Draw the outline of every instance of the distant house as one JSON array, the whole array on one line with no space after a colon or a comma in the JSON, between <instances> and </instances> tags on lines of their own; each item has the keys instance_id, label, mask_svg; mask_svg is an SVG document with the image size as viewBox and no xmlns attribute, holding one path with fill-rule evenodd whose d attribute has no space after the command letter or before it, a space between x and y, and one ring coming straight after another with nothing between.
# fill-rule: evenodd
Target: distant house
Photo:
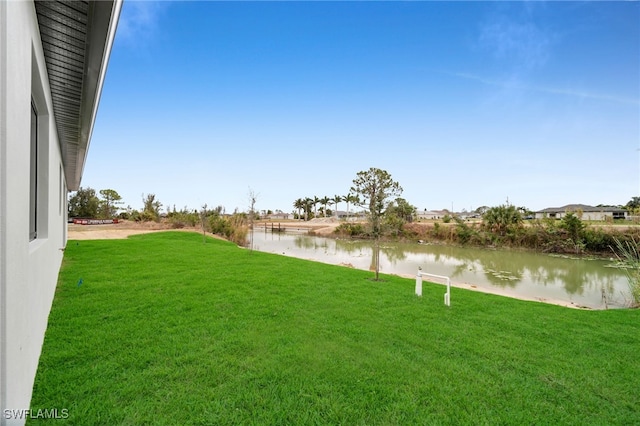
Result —
<instances>
[{"instance_id":1,"label":"distant house","mask_svg":"<svg viewBox=\"0 0 640 426\"><path fill-rule=\"evenodd\" d=\"M446 211L429 211L425 209L425 210L421 211L417 211L416 214L417 220L435 220L443 218L445 215L450 214Z\"/></svg>"},{"instance_id":2,"label":"distant house","mask_svg":"<svg viewBox=\"0 0 640 426\"><path fill-rule=\"evenodd\" d=\"M600 221L604 221L610 218L610 220L625 219L627 218L627 211L621 208L609 207L597 207L581 204L571 204L561 207L554 207L548 208L535 212L535 219L550 218L561 219L569 212L580 216L582 220Z\"/></svg>"},{"instance_id":3,"label":"distant house","mask_svg":"<svg viewBox=\"0 0 640 426\"><path fill-rule=\"evenodd\" d=\"M0 1L0 147L0 294L0 424L24 424L25 418L12 417L14 412L30 407L32 390L67 238L67 193L79 188L121 6L121 0L87 1Z\"/></svg>"},{"instance_id":4,"label":"distant house","mask_svg":"<svg viewBox=\"0 0 640 426\"><path fill-rule=\"evenodd\" d=\"M274 213L269 215L267 215L267 218L271 220L285 220L294 219L294 215L290 213L286 213L278 210Z\"/></svg>"}]
</instances>

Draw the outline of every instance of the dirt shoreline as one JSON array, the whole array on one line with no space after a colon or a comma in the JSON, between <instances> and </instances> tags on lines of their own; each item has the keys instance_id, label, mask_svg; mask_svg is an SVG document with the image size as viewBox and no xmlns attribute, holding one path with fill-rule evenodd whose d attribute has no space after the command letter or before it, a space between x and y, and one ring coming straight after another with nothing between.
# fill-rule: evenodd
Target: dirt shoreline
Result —
<instances>
[{"instance_id":1,"label":"dirt shoreline","mask_svg":"<svg viewBox=\"0 0 640 426\"><path fill-rule=\"evenodd\" d=\"M141 223L135 222L124 221L114 224L88 225L72 224L68 224L68 239L79 240L114 239L125 239L131 235L135 235L154 232L169 231L202 232L200 228L188 227L177 229L172 228L170 224L166 223L147 222ZM277 228L293 231L298 230L306 232L311 231L316 235L322 236L331 234L340 222L331 218L315 220L304 222L293 221L271 222L259 222L255 223L254 228L258 230Z\"/></svg>"},{"instance_id":2,"label":"dirt shoreline","mask_svg":"<svg viewBox=\"0 0 640 426\"><path fill-rule=\"evenodd\" d=\"M132 235L168 231L201 232L200 228L192 228L173 229L165 224L157 223L146 223L123 222L116 224L94 225L86 225L68 224L68 240L125 239ZM274 227L288 230L313 231L315 235L322 236L330 235L340 222L327 219L326 221L292 222L260 222L255 225L255 229L261 229ZM496 289L483 288L470 284L451 281L451 287L459 288L523 300L550 304L577 309L589 309L588 307L580 306L573 303L559 300L540 298L533 298L520 296ZM415 276L401 275L402 278L414 279Z\"/></svg>"}]
</instances>

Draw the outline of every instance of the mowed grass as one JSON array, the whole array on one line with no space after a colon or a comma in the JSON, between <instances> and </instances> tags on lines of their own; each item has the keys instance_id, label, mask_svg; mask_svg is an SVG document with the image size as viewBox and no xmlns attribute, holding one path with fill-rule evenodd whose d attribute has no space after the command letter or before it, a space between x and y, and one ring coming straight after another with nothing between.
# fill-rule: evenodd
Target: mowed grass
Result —
<instances>
[{"instance_id":1,"label":"mowed grass","mask_svg":"<svg viewBox=\"0 0 640 426\"><path fill-rule=\"evenodd\" d=\"M127 240L69 241L36 378L31 409L68 409L67 422L77 424L283 424L403 425L408 424L640 424L640 310L582 311L454 289L450 309L443 305L444 286L426 284L421 299L414 295L414 280L384 275L384 282L372 282L373 273L241 249L229 243L179 231L135 236Z\"/></svg>"}]
</instances>

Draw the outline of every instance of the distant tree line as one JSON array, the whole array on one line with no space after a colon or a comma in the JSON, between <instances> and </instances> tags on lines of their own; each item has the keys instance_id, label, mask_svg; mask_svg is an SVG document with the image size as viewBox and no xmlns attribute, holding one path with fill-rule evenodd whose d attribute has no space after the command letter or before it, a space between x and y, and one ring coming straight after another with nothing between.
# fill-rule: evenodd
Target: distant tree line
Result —
<instances>
[{"instance_id":1,"label":"distant tree line","mask_svg":"<svg viewBox=\"0 0 640 426\"><path fill-rule=\"evenodd\" d=\"M93 188L81 188L69 198L68 209L69 217L76 218L89 218L110 219L116 217L117 213L120 208L121 202L121 196L115 190L109 189L104 189L99 191L99 197Z\"/></svg>"},{"instance_id":2,"label":"distant tree line","mask_svg":"<svg viewBox=\"0 0 640 426\"><path fill-rule=\"evenodd\" d=\"M547 253L570 253L574 254L593 253L602 253L611 254L617 239L624 242L640 238L640 227L605 227L589 225L580 219L581 212L567 212L561 219L547 218L524 221L521 211L513 205L501 205L486 209L481 222L469 222L453 215L451 224L435 222L430 226L408 224L403 227L402 235L406 238L484 247L511 247L524 248Z\"/></svg>"},{"instance_id":3,"label":"distant tree line","mask_svg":"<svg viewBox=\"0 0 640 426\"><path fill-rule=\"evenodd\" d=\"M350 212L350 206L358 205L359 201L358 195L350 193L346 195L335 195L332 197L327 196L321 197L316 196L299 198L292 203L295 210L294 217L299 219L310 220L317 217L329 217L333 216L337 217L339 213L339 203L344 202L346 203L346 215L348 216ZM329 206L335 206L334 210L330 209Z\"/></svg>"},{"instance_id":4,"label":"distant tree line","mask_svg":"<svg viewBox=\"0 0 640 426\"><path fill-rule=\"evenodd\" d=\"M111 219L115 218L136 220L137 221L158 221L160 218L160 210L162 205L156 198L155 194L142 195L143 207L141 211L135 210L130 207L122 208L122 199L118 192L112 189L107 189L99 190L98 195L94 189L89 187L85 188L81 188L70 196L68 204L68 216L71 218L88 218Z\"/></svg>"},{"instance_id":5,"label":"distant tree line","mask_svg":"<svg viewBox=\"0 0 640 426\"><path fill-rule=\"evenodd\" d=\"M500 246L521 247L546 252L561 253L610 252L617 240L624 242L640 237L640 228L635 227L619 230L591 226L581 220L581 212L567 212L561 220L549 219L528 220L525 226L524 218L532 218L532 212L525 208L507 204L493 207L482 206L475 211L482 218L482 222L468 222L451 213L439 221L427 226L412 223L418 210L406 200L400 197L402 189L389 173L380 169L373 168L358 173L348 194L344 196L299 198L293 203L299 218L329 217L337 215L339 203L345 202L348 217L351 208L360 207L365 212L367 220L363 222L344 221L335 229L338 235L375 239L386 238L402 238L480 246ZM104 189L97 192L91 188L81 188L69 198L69 218L96 218L105 219L116 218L143 221L160 221L162 204L154 194L142 194L142 209L123 208L120 195L114 189ZM252 221L258 217L254 210L256 198L253 193L250 212L227 215L222 205L209 210L206 205L199 210L191 210L186 207L181 210L167 209L166 219L173 228L200 227L203 231L221 235L243 246ZM640 214L640 197L633 197L624 207L632 214ZM332 211L327 207L336 205L336 210Z\"/></svg>"}]
</instances>

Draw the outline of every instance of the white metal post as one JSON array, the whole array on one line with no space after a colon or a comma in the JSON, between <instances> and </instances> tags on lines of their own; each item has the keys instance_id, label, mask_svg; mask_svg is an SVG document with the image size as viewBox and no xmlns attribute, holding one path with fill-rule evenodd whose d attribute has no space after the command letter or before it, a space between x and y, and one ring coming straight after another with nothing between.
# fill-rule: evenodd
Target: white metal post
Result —
<instances>
[{"instance_id":1,"label":"white metal post","mask_svg":"<svg viewBox=\"0 0 640 426\"><path fill-rule=\"evenodd\" d=\"M450 284L450 280L447 276L446 281L447 291L444 296L444 301L445 305L449 307L450 305L450 291L451 289Z\"/></svg>"},{"instance_id":2,"label":"white metal post","mask_svg":"<svg viewBox=\"0 0 640 426\"><path fill-rule=\"evenodd\" d=\"M446 306L450 306L451 285L449 277L432 274L424 272L419 268L416 278L416 284L415 291L417 296L422 296L422 276L425 275L431 277L440 279L445 280L447 289L444 298L444 303Z\"/></svg>"},{"instance_id":3,"label":"white metal post","mask_svg":"<svg viewBox=\"0 0 640 426\"><path fill-rule=\"evenodd\" d=\"M415 294L418 296L422 296L422 276L420 272L419 271L416 277Z\"/></svg>"}]
</instances>

